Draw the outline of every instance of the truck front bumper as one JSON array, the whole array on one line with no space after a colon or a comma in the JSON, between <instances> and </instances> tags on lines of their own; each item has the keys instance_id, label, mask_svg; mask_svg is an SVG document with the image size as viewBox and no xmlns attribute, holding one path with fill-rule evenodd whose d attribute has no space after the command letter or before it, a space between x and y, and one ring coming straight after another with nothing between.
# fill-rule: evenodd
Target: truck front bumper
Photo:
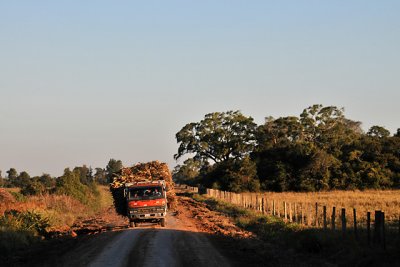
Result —
<instances>
[{"instance_id":1,"label":"truck front bumper","mask_svg":"<svg viewBox=\"0 0 400 267\"><path fill-rule=\"evenodd\" d=\"M158 219L165 218L166 214L166 209L164 208L140 208L136 209L130 209L128 212L128 216L131 220L136 219L145 220Z\"/></svg>"}]
</instances>

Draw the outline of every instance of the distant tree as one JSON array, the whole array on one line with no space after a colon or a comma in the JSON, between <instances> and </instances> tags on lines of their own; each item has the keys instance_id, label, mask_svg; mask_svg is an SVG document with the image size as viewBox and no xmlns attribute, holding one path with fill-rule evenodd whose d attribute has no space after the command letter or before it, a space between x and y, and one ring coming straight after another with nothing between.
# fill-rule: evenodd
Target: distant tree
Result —
<instances>
[{"instance_id":1,"label":"distant tree","mask_svg":"<svg viewBox=\"0 0 400 267\"><path fill-rule=\"evenodd\" d=\"M195 185L196 183L196 179L199 177L201 165L201 162L196 160L192 158L189 158L183 162L183 165L177 165L174 169L173 174L173 178L175 182L185 184L191 185Z\"/></svg>"},{"instance_id":2,"label":"distant tree","mask_svg":"<svg viewBox=\"0 0 400 267\"><path fill-rule=\"evenodd\" d=\"M177 159L186 154L194 153L196 160L200 160L204 161L211 160L216 163L224 161L231 158L240 159L252 151L255 145L255 139L256 125L253 121L253 118L244 116L238 111L230 111L226 112L218 112L206 114L203 120L199 122L186 124L176 135L176 139L179 144L178 153L173 156Z\"/></svg>"},{"instance_id":3,"label":"distant tree","mask_svg":"<svg viewBox=\"0 0 400 267\"><path fill-rule=\"evenodd\" d=\"M106 185L108 183L106 174L106 170L102 168L95 168L95 173L93 177L94 181L100 184Z\"/></svg>"},{"instance_id":4,"label":"distant tree","mask_svg":"<svg viewBox=\"0 0 400 267\"><path fill-rule=\"evenodd\" d=\"M15 168L11 168L7 171L8 177L10 180L16 178L18 175L18 173Z\"/></svg>"},{"instance_id":5,"label":"distant tree","mask_svg":"<svg viewBox=\"0 0 400 267\"><path fill-rule=\"evenodd\" d=\"M121 160L110 159L106 167L106 173L107 181L110 182L112 181L113 175L115 173L116 173L122 169L123 165Z\"/></svg>"},{"instance_id":6,"label":"distant tree","mask_svg":"<svg viewBox=\"0 0 400 267\"><path fill-rule=\"evenodd\" d=\"M22 171L17 177L11 176L11 178L9 178L9 181L11 185L12 186L21 188L29 184L31 180L30 181L30 176L26 171Z\"/></svg>"},{"instance_id":7,"label":"distant tree","mask_svg":"<svg viewBox=\"0 0 400 267\"><path fill-rule=\"evenodd\" d=\"M4 187L5 186L5 182L3 177L2 176L2 172L0 169L0 187Z\"/></svg>"},{"instance_id":8,"label":"distant tree","mask_svg":"<svg viewBox=\"0 0 400 267\"><path fill-rule=\"evenodd\" d=\"M394 137L400 137L400 128L398 128L396 134L395 132Z\"/></svg>"},{"instance_id":9,"label":"distant tree","mask_svg":"<svg viewBox=\"0 0 400 267\"><path fill-rule=\"evenodd\" d=\"M211 167L204 177L201 177L201 181L205 186L213 188L222 190L236 192L253 191L259 191L260 185L257 175L257 171L255 163L250 160L249 156L246 156L242 159L236 159L232 158L222 162L217 163L211 166Z\"/></svg>"},{"instance_id":10,"label":"distant tree","mask_svg":"<svg viewBox=\"0 0 400 267\"><path fill-rule=\"evenodd\" d=\"M367 133L368 136L376 137L381 138L385 138L390 136L390 131L384 128L385 127L378 126L374 125L376 126L372 126Z\"/></svg>"},{"instance_id":11,"label":"distant tree","mask_svg":"<svg viewBox=\"0 0 400 267\"><path fill-rule=\"evenodd\" d=\"M21 188L21 193L24 195L41 195L45 193L46 191L46 186L40 181L40 177L32 177L29 182L24 184Z\"/></svg>"},{"instance_id":12,"label":"distant tree","mask_svg":"<svg viewBox=\"0 0 400 267\"><path fill-rule=\"evenodd\" d=\"M72 170L77 173L78 173L80 180L80 182L86 185L91 184L89 183L93 182L93 178L92 171L91 167L86 167L88 166L84 165L80 167L76 167Z\"/></svg>"},{"instance_id":13,"label":"distant tree","mask_svg":"<svg viewBox=\"0 0 400 267\"><path fill-rule=\"evenodd\" d=\"M47 188L51 188L55 186L55 179L49 174L43 173L39 178L38 176L38 181L42 184Z\"/></svg>"},{"instance_id":14,"label":"distant tree","mask_svg":"<svg viewBox=\"0 0 400 267\"><path fill-rule=\"evenodd\" d=\"M56 194L63 194L71 196L78 200L84 204L88 204L89 200L88 198L89 194L89 190L87 186L81 183L80 178L80 173L79 169L75 169L75 171L71 171L69 168L65 168L63 176L57 178L56 183Z\"/></svg>"}]
</instances>

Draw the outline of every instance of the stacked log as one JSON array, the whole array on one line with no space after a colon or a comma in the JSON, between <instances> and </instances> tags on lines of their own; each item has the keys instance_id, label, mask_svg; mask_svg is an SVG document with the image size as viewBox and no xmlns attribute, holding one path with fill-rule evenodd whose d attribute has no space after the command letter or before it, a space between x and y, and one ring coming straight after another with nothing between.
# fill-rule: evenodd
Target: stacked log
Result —
<instances>
[{"instance_id":1,"label":"stacked log","mask_svg":"<svg viewBox=\"0 0 400 267\"><path fill-rule=\"evenodd\" d=\"M126 201L124 197L124 188L126 183L134 182L164 180L166 184L167 190L167 196L168 208L173 210L176 206L176 201L174 189L174 185L171 173L166 163L162 163L158 161L154 161L150 162L144 163L139 163L131 167L127 167L123 168L117 173L115 175L111 184L110 183L110 188L114 201L114 205L117 213L124 216L127 214L127 210Z\"/></svg>"}]
</instances>

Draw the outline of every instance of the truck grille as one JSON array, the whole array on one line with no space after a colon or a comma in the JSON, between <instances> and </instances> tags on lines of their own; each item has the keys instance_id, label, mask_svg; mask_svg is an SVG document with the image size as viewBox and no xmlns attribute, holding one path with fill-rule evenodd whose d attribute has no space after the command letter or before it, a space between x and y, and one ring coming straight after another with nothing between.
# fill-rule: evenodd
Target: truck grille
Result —
<instances>
[{"instance_id":1,"label":"truck grille","mask_svg":"<svg viewBox=\"0 0 400 267\"><path fill-rule=\"evenodd\" d=\"M131 212L136 213L160 213L165 212L165 209L160 207L161 208L136 208L131 210Z\"/></svg>"}]
</instances>

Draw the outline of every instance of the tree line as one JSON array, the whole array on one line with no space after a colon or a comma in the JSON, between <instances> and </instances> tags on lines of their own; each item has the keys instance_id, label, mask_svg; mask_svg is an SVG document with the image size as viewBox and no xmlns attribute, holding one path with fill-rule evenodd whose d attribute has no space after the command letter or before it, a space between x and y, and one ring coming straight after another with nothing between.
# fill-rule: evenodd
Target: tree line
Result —
<instances>
[{"instance_id":1,"label":"tree line","mask_svg":"<svg viewBox=\"0 0 400 267\"><path fill-rule=\"evenodd\" d=\"M267 190L265 191L313 191L339 189L375 189L400 188L400 128L393 136L385 127L374 125L366 133L362 130L360 122L345 118L344 109L333 106L324 106L317 104L304 109L300 115L276 118L267 117L262 125L257 125L251 117L244 115L239 111L216 112L208 114L199 122L188 123L175 135L179 148L175 160L185 156L186 160L174 169L174 178L177 182L208 187L235 192Z\"/></svg>"},{"instance_id":2,"label":"tree line","mask_svg":"<svg viewBox=\"0 0 400 267\"><path fill-rule=\"evenodd\" d=\"M25 171L18 172L15 168L11 168L6 172L7 176L3 178L0 170L0 187L17 187L21 189L20 193L26 196L31 195L56 194L63 194L72 196L85 204L90 200L90 196L98 194L96 184L101 184L106 185L111 181L113 174L119 171L122 167L122 163L120 160L110 159L106 167L93 169L85 165L74 167L71 171L70 167L65 169L63 175L57 177L53 177L48 174L43 174L39 176L32 177Z\"/></svg>"}]
</instances>

